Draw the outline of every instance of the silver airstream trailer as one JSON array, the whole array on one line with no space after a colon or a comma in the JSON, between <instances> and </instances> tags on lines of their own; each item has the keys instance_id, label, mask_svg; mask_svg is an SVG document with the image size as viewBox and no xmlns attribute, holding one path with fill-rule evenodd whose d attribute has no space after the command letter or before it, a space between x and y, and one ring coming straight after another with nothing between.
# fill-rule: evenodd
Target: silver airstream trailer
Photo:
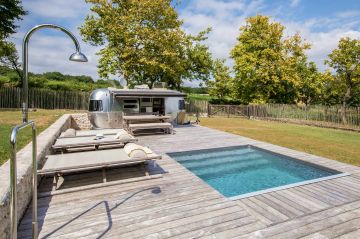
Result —
<instances>
[{"instance_id":1,"label":"silver airstream trailer","mask_svg":"<svg viewBox=\"0 0 360 239\"><path fill-rule=\"evenodd\" d=\"M173 90L162 88L149 89L144 87L145 88L127 89L123 89L107 88L94 90L90 95L89 104L89 117L90 121L95 128L122 128L122 115L133 114L152 114L169 115L171 116L170 121L174 122L179 112L184 111L185 109L185 100L186 94Z\"/></svg>"}]
</instances>

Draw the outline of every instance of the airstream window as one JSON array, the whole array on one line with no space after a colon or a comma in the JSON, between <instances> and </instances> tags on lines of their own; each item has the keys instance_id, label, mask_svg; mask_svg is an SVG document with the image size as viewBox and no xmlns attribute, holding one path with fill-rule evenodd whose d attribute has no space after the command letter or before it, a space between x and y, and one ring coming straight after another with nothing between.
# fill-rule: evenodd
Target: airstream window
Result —
<instances>
[{"instance_id":1,"label":"airstream window","mask_svg":"<svg viewBox=\"0 0 360 239\"><path fill-rule=\"evenodd\" d=\"M179 100L179 110L184 110L185 108L185 101L183 100Z\"/></svg>"},{"instance_id":2,"label":"airstream window","mask_svg":"<svg viewBox=\"0 0 360 239\"><path fill-rule=\"evenodd\" d=\"M132 112L130 113L138 112L139 108L139 100L138 98L134 98L130 99L129 98L125 99L122 99L122 103L123 103L122 105L124 112Z\"/></svg>"},{"instance_id":3,"label":"airstream window","mask_svg":"<svg viewBox=\"0 0 360 239\"><path fill-rule=\"evenodd\" d=\"M90 100L89 107L89 111L102 111L103 109L102 100Z\"/></svg>"}]
</instances>

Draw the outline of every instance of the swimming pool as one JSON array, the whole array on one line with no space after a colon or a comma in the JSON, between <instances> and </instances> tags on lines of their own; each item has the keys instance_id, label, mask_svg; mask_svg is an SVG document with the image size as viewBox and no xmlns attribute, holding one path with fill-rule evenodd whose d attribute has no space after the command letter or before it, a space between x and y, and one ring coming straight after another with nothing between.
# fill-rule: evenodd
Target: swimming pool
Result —
<instances>
[{"instance_id":1,"label":"swimming pool","mask_svg":"<svg viewBox=\"0 0 360 239\"><path fill-rule=\"evenodd\" d=\"M251 146L240 146L234 147L200 150L167 154L174 159L222 194L227 197L236 199L285 188L313 182L323 179L327 179L339 176L344 176L340 172L277 154L258 148Z\"/></svg>"}]
</instances>

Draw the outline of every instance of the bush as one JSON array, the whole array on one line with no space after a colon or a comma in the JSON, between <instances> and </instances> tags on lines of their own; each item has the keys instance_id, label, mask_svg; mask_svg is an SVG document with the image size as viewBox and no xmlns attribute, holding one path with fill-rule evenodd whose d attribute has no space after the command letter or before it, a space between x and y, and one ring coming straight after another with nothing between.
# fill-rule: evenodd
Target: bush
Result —
<instances>
[{"instance_id":1,"label":"bush","mask_svg":"<svg viewBox=\"0 0 360 239\"><path fill-rule=\"evenodd\" d=\"M101 80L95 81L89 76L83 76L85 75L77 76L65 75L59 72L48 72L41 74L36 74L29 72L29 87L34 88L39 88L55 90L72 91L79 91L88 92L98 88L117 87L121 87L119 81L115 80ZM21 87L22 82L17 72L9 68L0 65L0 87Z\"/></svg>"},{"instance_id":2,"label":"bush","mask_svg":"<svg viewBox=\"0 0 360 239\"><path fill-rule=\"evenodd\" d=\"M10 81L8 77L0 75L0 87L5 87L9 82Z\"/></svg>"},{"instance_id":3,"label":"bush","mask_svg":"<svg viewBox=\"0 0 360 239\"><path fill-rule=\"evenodd\" d=\"M235 99L224 99L214 98L209 101L210 104L219 105L238 105L245 104L239 100Z\"/></svg>"}]
</instances>

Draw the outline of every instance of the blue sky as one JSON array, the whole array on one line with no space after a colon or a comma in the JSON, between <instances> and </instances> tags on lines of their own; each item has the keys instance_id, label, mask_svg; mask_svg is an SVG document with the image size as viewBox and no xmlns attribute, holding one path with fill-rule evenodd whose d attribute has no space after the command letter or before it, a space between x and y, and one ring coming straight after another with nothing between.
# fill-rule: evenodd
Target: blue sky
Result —
<instances>
[{"instance_id":1,"label":"blue sky","mask_svg":"<svg viewBox=\"0 0 360 239\"><path fill-rule=\"evenodd\" d=\"M225 0L183 0L177 7L180 17L184 22L183 28L187 32L195 34L208 27L213 28L206 43L209 47L214 57L227 59L227 65L232 66L232 60L228 58L229 52L234 45L239 32L239 28L245 21L246 17L261 14L272 16L273 20L281 22L286 28L285 34L289 35L298 32L313 46L308 52L310 60L315 61L322 71L326 68L323 63L327 56L337 45L339 39L345 36L360 39L360 0ZM19 27L18 32L12 36L12 40L16 43L18 50L21 51L22 38L31 27L43 23L56 23L69 29L79 38L83 51L89 58L89 63L74 63L67 60L74 49L72 42L62 33L55 30L41 30L33 35L30 42L29 54L29 70L34 72L59 71L70 74L79 75L89 75L97 79L97 67L98 57L96 53L100 48L92 46L81 41L78 29L89 12L89 5L80 0L28 0L23 2L24 7L29 13L22 21L18 22Z\"/></svg>"}]
</instances>

